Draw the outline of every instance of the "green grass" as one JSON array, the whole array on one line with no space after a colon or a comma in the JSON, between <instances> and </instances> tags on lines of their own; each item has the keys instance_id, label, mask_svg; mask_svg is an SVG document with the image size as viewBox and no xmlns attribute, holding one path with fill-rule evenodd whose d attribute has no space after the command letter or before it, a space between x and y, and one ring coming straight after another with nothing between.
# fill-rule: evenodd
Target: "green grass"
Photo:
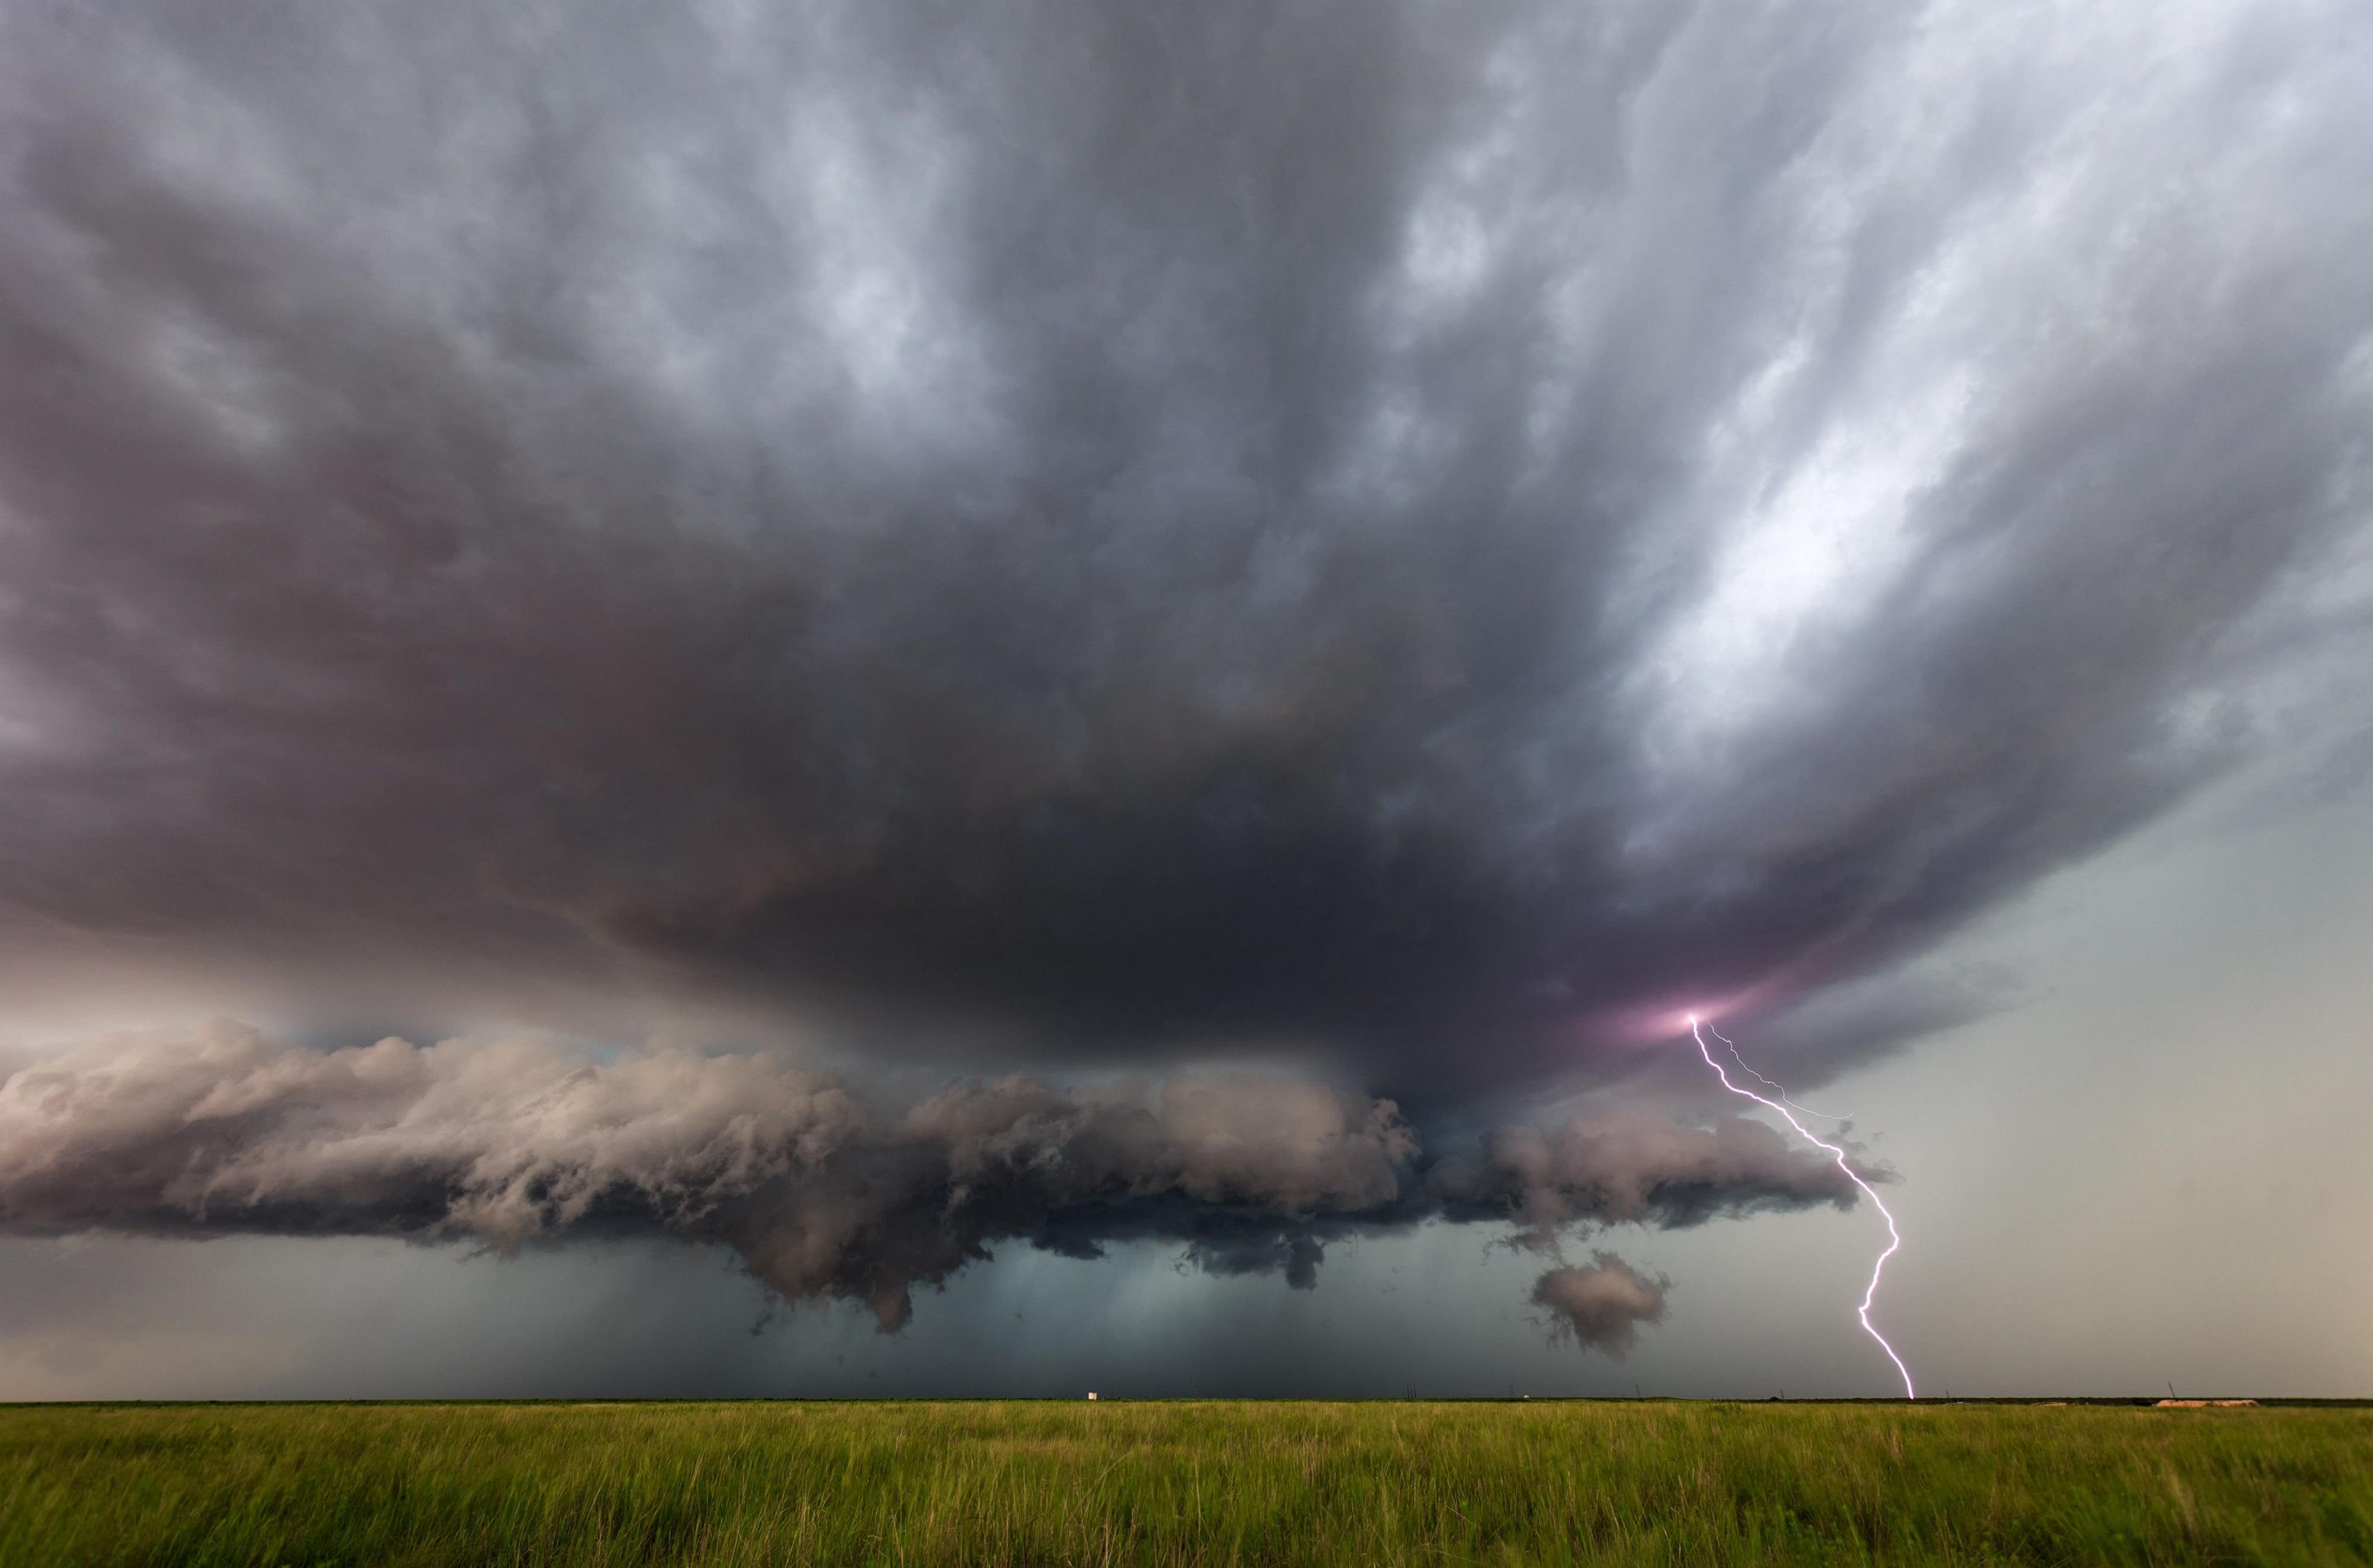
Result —
<instances>
[{"instance_id":1,"label":"green grass","mask_svg":"<svg viewBox=\"0 0 2373 1568\"><path fill-rule=\"evenodd\" d=\"M669 1564L1226 1563L2363 1563L2373 1561L2373 1411L1650 1403L741 1403L0 1407L0 1564L193 1565Z\"/></svg>"}]
</instances>

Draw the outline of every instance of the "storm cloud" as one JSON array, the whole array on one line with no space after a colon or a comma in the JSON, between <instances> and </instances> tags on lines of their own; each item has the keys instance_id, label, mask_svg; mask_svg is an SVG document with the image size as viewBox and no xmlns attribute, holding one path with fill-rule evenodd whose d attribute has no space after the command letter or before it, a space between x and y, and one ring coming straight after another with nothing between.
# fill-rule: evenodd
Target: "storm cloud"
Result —
<instances>
[{"instance_id":1,"label":"storm cloud","mask_svg":"<svg viewBox=\"0 0 2373 1568\"><path fill-rule=\"evenodd\" d=\"M428 970L470 960L1009 1026L1030 1051L1110 1057L1179 1036L1319 1039L1402 1093L1456 1094L1571 1065L1606 1018L1677 995L1812 987L1867 970L2157 811L2247 750L2254 718L2219 650L2359 519L2373 301L2373 164L2344 118L2367 67L2320 44L2345 7L2208 8L2180 39L2070 14L2013 41L1958 7L1209 6L1182 17L1065 4L523 13L439 6L7 10L0 243L0 667L6 674L5 899L33 929Z\"/></svg>"},{"instance_id":2,"label":"storm cloud","mask_svg":"<svg viewBox=\"0 0 2373 1568\"><path fill-rule=\"evenodd\" d=\"M1759 1123L1698 1115L1634 1049L1694 1005L1771 1017L1795 1087L1990 1005L1988 988L1906 990L1902 962L2313 726L2330 768L2362 768L2373 565L2364 518L2373 404L2373 32L2343 0L2140 7L1855 4L1108 6L1076 0L536 8L453 3L0 5L0 973L20 995L164 1012L187 977L237 975L264 1023L44 1045L4 1089L6 1228L258 1229L526 1240L624 1225L731 1246L783 1297L847 1297L897 1323L912 1293L1008 1239L1070 1252L1159 1237L1207 1268L1311 1277L1328 1241L1376 1226L1491 1222L1542 1248L1577 1228L1852 1200ZM1607 1261L1548 1276L1540 1301L1584 1342L1619 1349L1662 1290ZM670 1007L731 1016L729 1051L594 1052L501 1042L478 1019L635 1041ZM1596 1108L1558 1127L1522 1109L1553 1084ZM829 1039L834 1072L777 1047Z\"/></svg>"}]
</instances>

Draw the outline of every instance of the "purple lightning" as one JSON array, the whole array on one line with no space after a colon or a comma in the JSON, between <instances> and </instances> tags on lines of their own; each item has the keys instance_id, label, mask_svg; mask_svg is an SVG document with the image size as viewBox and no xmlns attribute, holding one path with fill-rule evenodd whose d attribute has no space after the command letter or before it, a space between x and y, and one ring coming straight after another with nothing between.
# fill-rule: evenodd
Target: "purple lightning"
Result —
<instances>
[{"instance_id":1,"label":"purple lightning","mask_svg":"<svg viewBox=\"0 0 2373 1568\"><path fill-rule=\"evenodd\" d=\"M1734 1083L1711 1051L1695 1014L1689 1015L1690 1032L1706 1063L1713 1069L1725 1089L1777 1111L1801 1137L1831 1155L1841 1171L1867 1196L1885 1219L1890 1235L1889 1244L1876 1260L1868 1286L1857 1313L1863 1328L1881 1347L1903 1379L1907 1399L1916 1399L1912 1377L1902 1360L1872 1323L1869 1315L1886 1262L1900 1247L1900 1237L1892 1214L1876 1191L1852 1167L1842 1148L1814 1136L1783 1102L1764 1098Z\"/></svg>"}]
</instances>

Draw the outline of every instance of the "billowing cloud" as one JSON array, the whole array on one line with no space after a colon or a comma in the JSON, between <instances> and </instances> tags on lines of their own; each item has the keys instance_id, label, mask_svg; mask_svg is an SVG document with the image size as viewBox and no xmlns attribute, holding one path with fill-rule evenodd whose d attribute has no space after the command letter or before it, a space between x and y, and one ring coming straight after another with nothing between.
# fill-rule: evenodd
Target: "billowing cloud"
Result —
<instances>
[{"instance_id":1,"label":"billowing cloud","mask_svg":"<svg viewBox=\"0 0 2373 1568\"><path fill-rule=\"evenodd\" d=\"M326 1052L278 1046L246 1027L221 1022L192 1034L96 1039L23 1068L0 1084L0 1230L18 1235L383 1235L509 1249L574 1234L654 1231L731 1248L780 1297L861 1302L886 1330L906 1322L915 1286L937 1283L1008 1239L1081 1257L1118 1239L1162 1238L1215 1272L1277 1272L1307 1286L1328 1240L1441 1218L1573 1222L1688 1221L1711 1212L1844 1200L1834 1168L1745 1122L1696 1130L1624 1123L1551 1135L1561 1157L1533 1157L1520 1134L1503 1134L1482 1167L1446 1184L1426 1179L1418 1141L1392 1104L1275 1074L1204 1075L1065 1090L1027 1077L959 1084L901 1109L869 1104L837 1078L795 1069L773 1053L718 1057L660 1051L597 1063L535 1041L409 1043L396 1039Z\"/></svg>"},{"instance_id":2,"label":"billowing cloud","mask_svg":"<svg viewBox=\"0 0 2373 1568\"><path fill-rule=\"evenodd\" d=\"M1451 1155L1430 1172L1430 1184L1455 1214L1511 1218L1519 1224L1518 1239L1536 1248L1552 1245L1561 1226L1577 1220L1646 1222L1677 1227L1763 1203L1792 1205L1827 1202L1851 1208L1855 1190L1837 1166L1808 1158L1764 1123L1731 1117L1706 1128L1685 1127L1643 1110L1619 1110L1551 1127L1511 1126L1490 1132L1479 1156Z\"/></svg>"},{"instance_id":3,"label":"billowing cloud","mask_svg":"<svg viewBox=\"0 0 2373 1568\"><path fill-rule=\"evenodd\" d=\"M1612 1252L1598 1249L1588 1266L1561 1266L1541 1274L1532 1292L1532 1303L1547 1311L1552 1331L1584 1347L1598 1350L1619 1359L1636 1343L1638 1327L1661 1319L1669 1281L1642 1274Z\"/></svg>"}]
</instances>

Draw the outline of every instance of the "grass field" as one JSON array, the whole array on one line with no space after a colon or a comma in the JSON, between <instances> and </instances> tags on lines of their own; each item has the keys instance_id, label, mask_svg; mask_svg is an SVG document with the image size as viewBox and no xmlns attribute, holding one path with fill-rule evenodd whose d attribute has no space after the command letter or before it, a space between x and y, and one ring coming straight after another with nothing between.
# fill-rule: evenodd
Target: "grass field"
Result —
<instances>
[{"instance_id":1,"label":"grass field","mask_svg":"<svg viewBox=\"0 0 2373 1568\"><path fill-rule=\"evenodd\" d=\"M2112 1407L1736 1405L1651 1403L809 1403L111 1406L0 1407L0 1563L166 1565L1213 1563L2362 1563L2373 1561L2373 1410L2162 1411Z\"/></svg>"}]
</instances>

